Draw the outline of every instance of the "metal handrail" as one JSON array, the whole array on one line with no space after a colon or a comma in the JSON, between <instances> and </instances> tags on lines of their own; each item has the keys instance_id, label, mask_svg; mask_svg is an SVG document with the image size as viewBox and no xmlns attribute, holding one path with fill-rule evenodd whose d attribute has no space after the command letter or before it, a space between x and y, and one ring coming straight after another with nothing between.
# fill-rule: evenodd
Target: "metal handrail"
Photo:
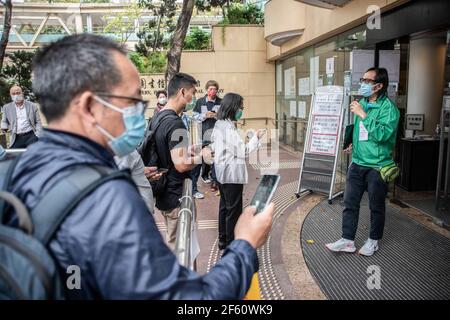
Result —
<instances>
[{"instance_id":1,"label":"metal handrail","mask_svg":"<svg viewBox=\"0 0 450 320\"><path fill-rule=\"evenodd\" d=\"M192 180L188 178L184 180L182 196L180 199L181 204L178 219L176 240L175 249L175 253L180 263L184 266L193 270L196 269L195 257L191 251L193 239L193 235L196 218L196 207L192 192ZM199 132L199 127L197 121L190 121L189 130L190 145L197 145L201 142Z\"/></svg>"},{"instance_id":2,"label":"metal handrail","mask_svg":"<svg viewBox=\"0 0 450 320\"><path fill-rule=\"evenodd\" d=\"M182 197L180 198L181 204L178 219L177 231L175 249L175 253L180 263L184 266L193 270L196 269L195 259L192 255L191 249L193 238L193 229L196 218L196 208L194 199L192 195L192 180L188 178L184 180Z\"/></svg>"}]
</instances>

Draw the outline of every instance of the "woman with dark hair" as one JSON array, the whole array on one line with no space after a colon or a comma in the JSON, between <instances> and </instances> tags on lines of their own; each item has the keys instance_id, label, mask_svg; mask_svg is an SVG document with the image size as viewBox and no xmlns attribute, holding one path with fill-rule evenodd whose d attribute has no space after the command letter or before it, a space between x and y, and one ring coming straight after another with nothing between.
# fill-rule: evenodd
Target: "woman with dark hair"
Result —
<instances>
[{"instance_id":1,"label":"woman with dark hair","mask_svg":"<svg viewBox=\"0 0 450 320\"><path fill-rule=\"evenodd\" d=\"M243 207L242 201L243 187L248 181L248 176L245 159L246 155L258 148L260 144L259 141L265 133L265 129L258 130L257 134L254 135L246 145L236 127L236 123L242 116L244 108L242 96L234 93L228 93L223 97L211 138L212 142L210 146L214 154L214 164L216 176L219 186L220 194L219 217L219 249L223 249L233 241L234 237L234 229Z\"/></svg>"}]
</instances>

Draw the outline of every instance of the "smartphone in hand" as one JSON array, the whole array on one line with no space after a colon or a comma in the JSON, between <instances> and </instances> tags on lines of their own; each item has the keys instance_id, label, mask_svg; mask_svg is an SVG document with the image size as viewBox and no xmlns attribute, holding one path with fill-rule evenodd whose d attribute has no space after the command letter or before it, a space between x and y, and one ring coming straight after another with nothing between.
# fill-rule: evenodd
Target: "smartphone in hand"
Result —
<instances>
[{"instance_id":1,"label":"smartphone in hand","mask_svg":"<svg viewBox=\"0 0 450 320\"><path fill-rule=\"evenodd\" d=\"M168 169L166 168L158 168L157 171L158 173L162 173L163 174L168 172Z\"/></svg>"},{"instance_id":2,"label":"smartphone in hand","mask_svg":"<svg viewBox=\"0 0 450 320\"><path fill-rule=\"evenodd\" d=\"M249 205L256 207L256 214L260 213L270 203L277 188L280 180L280 175L276 174L266 174L261 177L260 182L254 195Z\"/></svg>"}]
</instances>

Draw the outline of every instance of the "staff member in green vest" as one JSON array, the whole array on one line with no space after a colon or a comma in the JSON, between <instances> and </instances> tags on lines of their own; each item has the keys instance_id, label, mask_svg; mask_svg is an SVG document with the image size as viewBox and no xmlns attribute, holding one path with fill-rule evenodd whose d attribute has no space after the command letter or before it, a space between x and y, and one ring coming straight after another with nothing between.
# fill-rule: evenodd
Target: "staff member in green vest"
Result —
<instances>
[{"instance_id":1,"label":"staff member in green vest","mask_svg":"<svg viewBox=\"0 0 450 320\"><path fill-rule=\"evenodd\" d=\"M350 110L354 115L353 143L346 151L352 151L352 163L348 169L344 197L344 206L342 226L342 239L326 245L329 250L336 252L356 252L354 241L358 223L360 204L364 191L368 191L371 219L370 236L363 246L359 251L359 255L372 256L378 249L378 241L382 238L385 221L385 199L389 188L384 173L388 169L395 166L392 155L396 139L396 135L399 119L399 111L395 104L387 97L388 73L385 68L371 68L366 72L361 80L360 93L363 97L360 101L353 101L350 106Z\"/></svg>"}]
</instances>

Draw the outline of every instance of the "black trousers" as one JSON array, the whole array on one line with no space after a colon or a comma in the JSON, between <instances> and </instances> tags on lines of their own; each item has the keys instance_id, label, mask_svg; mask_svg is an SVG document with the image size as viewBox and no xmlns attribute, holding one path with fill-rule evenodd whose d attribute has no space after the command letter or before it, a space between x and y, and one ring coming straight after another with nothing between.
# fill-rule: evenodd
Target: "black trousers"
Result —
<instances>
[{"instance_id":1,"label":"black trousers","mask_svg":"<svg viewBox=\"0 0 450 320\"><path fill-rule=\"evenodd\" d=\"M243 197L243 184L219 184L220 195L219 214L219 245L229 245L234 239L234 229L239 218L242 212L243 206L242 195Z\"/></svg>"},{"instance_id":2,"label":"black trousers","mask_svg":"<svg viewBox=\"0 0 450 320\"><path fill-rule=\"evenodd\" d=\"M344 202L345 208L343 212L342 229L342 237L349 240L354 240L356 233L358 224L359 216L360 203L365 190L367 190L369 198L369 206L371 214L370 220L371 224L369 237L373 240L378 240L382 238L385 224L385 200L388 190L388 186L382 179L380 174L377 170L352 163L348 170L344 195Z\"/></svg>"},{"instance_id":3,"label":"black trousers","mask_svg":"<svg viewBox=\"0 0 450 320\"><path fill-rule=\"evenodd\" d=\"M31 144L38 141L38 139L32 130L28 132L23 134L19 134L17 135L13 144L10 148L13 149L17 149L26 148Z\"/></svg>"}]
</instances>

